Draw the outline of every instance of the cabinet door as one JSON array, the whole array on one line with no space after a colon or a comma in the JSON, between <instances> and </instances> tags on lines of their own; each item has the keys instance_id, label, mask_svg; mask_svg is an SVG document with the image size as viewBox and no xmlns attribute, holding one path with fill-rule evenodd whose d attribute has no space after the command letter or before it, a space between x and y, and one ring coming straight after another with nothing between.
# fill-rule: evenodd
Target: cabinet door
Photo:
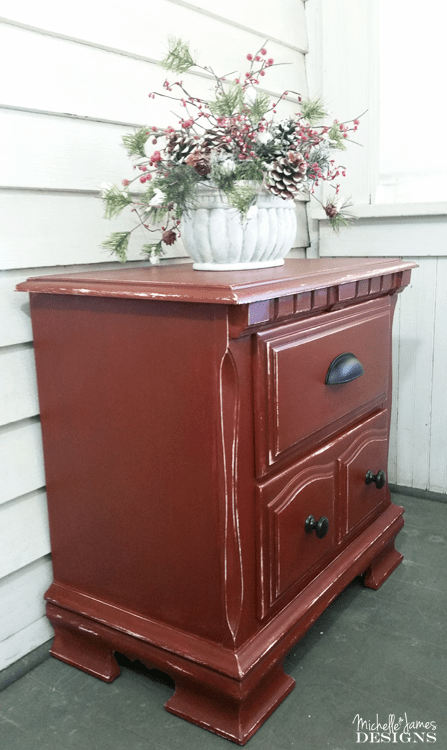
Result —
<instances>
[{"instance_id":1,"label":"cabinet door","mask_svg":"<svg viewBox=\"0 0 447 750\"><path fill-rule=\"evenodd\" d=\"M369 426L360 432L339 459L339 486L341 515L340 520L340 535L341 539L367 523L369 519L379 511L381 506L386 503L388 495L386 479L388 448L387 411L379 415L374 419L369 421Z\"/></svg>"},{"instance_id":2,"label":"cabinet door","mask_svg":"<svg viewBox=\"0 0 447 750\"><path fill-rule=\"evenodd\" d=\"M335 510L335 461L323 465L317 464L297 471L296 475L278 491L278 483L274 482L258 489L261 509L261 535L262 539L261 572L261 616L265 615L267 610L283 599L288 598L320 567L333 550L336 537Z\"/></svg>"}]
</instances>

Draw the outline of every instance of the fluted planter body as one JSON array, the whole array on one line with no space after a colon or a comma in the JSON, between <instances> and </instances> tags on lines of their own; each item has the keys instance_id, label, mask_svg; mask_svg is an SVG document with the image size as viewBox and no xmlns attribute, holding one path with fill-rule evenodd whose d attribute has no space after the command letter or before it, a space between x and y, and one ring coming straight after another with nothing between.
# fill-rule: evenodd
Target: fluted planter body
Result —
<instances>
[{"instance_id":1,"label":"fluted planter body","mask_svg":"<svg viewBox=\"0 0 447 750\"><path fill-rule=\"evenodd\" d=\"M283 265L285 256L293 246L297 228L294 200L284 200L264 190L259 192L256 204L256 211L250 210L249 218L243 220L239 212L229 204L226 196L214 188L200 185L198 190L196 207L192 209L182 219L182 236L188 253L194 261L193 267L197 270L225 270L259 268Z\"/></svg>"}]
</instances>

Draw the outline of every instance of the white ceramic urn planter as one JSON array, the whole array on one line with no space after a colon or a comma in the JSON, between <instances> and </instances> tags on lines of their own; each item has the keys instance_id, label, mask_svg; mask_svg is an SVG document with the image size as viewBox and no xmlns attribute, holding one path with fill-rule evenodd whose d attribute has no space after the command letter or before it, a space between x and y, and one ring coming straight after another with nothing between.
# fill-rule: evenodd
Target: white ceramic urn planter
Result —
<instances>
[{"instance_id":1,"label":"white ceramic urn planter","mask_svg":"<svg viewBox=\"0 0 447 750\"><path fill-rule=\"evenodd\" d=\"M191 209L182 219L182 236L188 253L194 261L193 268L197 270L208 270L219 271L264 268L282 265L295 240L297 226L294 200L284 200L263 189L259 191L254 211L251 208L246 219L242 219L240 214L216 188L200 185L195 208Z\"/></svg>"}]
</instances>

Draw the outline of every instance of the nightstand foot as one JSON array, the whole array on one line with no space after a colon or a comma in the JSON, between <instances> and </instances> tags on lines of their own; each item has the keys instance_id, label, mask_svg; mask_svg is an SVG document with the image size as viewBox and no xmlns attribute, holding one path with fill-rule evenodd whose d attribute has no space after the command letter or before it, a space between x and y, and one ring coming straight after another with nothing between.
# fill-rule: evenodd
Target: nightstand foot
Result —
<instances>
[{"instance_id":1,"label":"nightstand foot","mask_svg":"<svg viewBox=\"0 0 447 750\"><path fill-rule=\"evenodd\" d=\"M72 630L68 623L64 623L52 605L47 605L47 614L55 629L55 635L53 645L50 651L51 655L60 660L106 682L112 682L120 673L120 668L114 656L114 651L111 645L99 637L92 627L89 631L85 626L84 631L76 625Z\"/></svg>"},{"instance_id":2,"label":"nightstand foot","mask_svg":"<svg viewBox=\"0 0 447 750\"><path fill-rule=\"evenodd\" d=\"M403 560L403 555L394 548L394 538L388 546L373 560L370 566L365 573L363 582L364 586L376 590L380 587Z\"/></svg>"},{"instance_id":3,"label":"nightstand foot","mask_svg":"<svg viewBox=\"0 0 447 750\"><path fill-rule=\"evenodd\" d=\"M230 693L210 690L209 686L176 675L176 690L174 696L165 704L165 708L170 712L197 725L207 729L240 745L244 745L254 734L262 724L293 689L295 685L294 679L285 674L281 664L276 664L261 681L257 686L244 689L244 681L238 683Z\"/></svg>"}]
</instances>

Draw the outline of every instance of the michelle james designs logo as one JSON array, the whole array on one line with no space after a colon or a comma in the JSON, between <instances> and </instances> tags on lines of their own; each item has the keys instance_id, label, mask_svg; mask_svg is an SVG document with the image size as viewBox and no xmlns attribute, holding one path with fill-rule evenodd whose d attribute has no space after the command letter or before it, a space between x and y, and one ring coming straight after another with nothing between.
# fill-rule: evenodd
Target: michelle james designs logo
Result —
<instances>
[{"instance_id":1,"label":"michelle james designs logo","mask_svg":"<svg viewBox=\"0 0 447 750\"><path fill-rule=\"evenodd\" d=\"M416 744L432 744L436 742L436 730L437 726L434 721L430 721L410 720L405 712L403 717L390 714L387 719L382 724L377 714L374 720L366 719L357 714L352 722L355 728L355 738L356 744L376 744L380 743L389 744L407 743Z\"/></svg>"}]
</instances>

